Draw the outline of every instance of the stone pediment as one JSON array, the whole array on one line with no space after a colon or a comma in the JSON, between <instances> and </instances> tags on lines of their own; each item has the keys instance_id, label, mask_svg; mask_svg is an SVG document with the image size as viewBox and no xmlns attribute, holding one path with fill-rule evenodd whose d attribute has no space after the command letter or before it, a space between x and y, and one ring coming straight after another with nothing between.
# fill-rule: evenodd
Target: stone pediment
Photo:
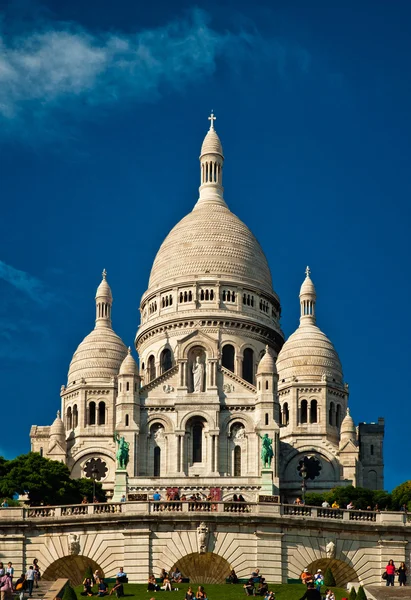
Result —
<instances>
[{"instance_id":1,"label":"stone pediment","mask_svg":"<svg viewBox=\"0 0 411 600\"><path fill-rule=\"evenodd\" d=\"M65 449L62 446L58 441L54 440L50 444L47 454L48 456L61 455L65 455L66 453Z\"/></svg>"},{"instance_id":2,"label":"stone pediment","mask_svg":"<svg viewBox=\"0 0 411 600\"><path fill-rule=\"evenodd\" d=\"M340 453L358 453L358 447L350 440L348 440L343 447L340 448Z\"/></svg>"},{"instance_id":3,"label":"stone pediment","mask_svg":"<svg viewBox=\"0 0 411 600\"><path fill-rule=\"evenodd\" d=\"M190 333L182 339L178 340L177 347L177 357L180 359L186 357L188 352L189 348L196 345L204 346L210 354L209 358L217 358L218 352L218 341L206 333L200 330L195 330Z\"/></svg>"},{"instance_id":4,"label":"stone pediment","mask_svg":"<svg viewBox=\"0 0 411 600\"><path fill-rule=\"evenodd\" d=\"M140 389L140 394L143 395L148 392L157 388L159 388L162 392L166 393L170 393L174 391L177 385L177 378L179 367L177 364L170 369L164 373L154 379Z\"/></svg>"},{"instance_id":5,"label":"stone pediment","mask_svg":"<svg viewBox=\"0 0 411 600\"><path fill-rule=\"evenodd\" d=\"M257 391L255 386L238 376L228 369L220 365L218 371L222 374L222 378L221 388L224 394L243 392L256 394Z\"/></svg>"}]
</instances>

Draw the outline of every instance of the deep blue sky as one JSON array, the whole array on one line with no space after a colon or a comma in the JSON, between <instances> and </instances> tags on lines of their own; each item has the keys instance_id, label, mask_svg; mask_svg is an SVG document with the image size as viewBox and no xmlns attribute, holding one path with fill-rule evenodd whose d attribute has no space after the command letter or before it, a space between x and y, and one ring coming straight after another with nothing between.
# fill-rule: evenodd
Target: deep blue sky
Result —
<instances>
[{"instance_id":1,"label":"deep blue sky","mask_svg":"<svg viewBox=\"0 0 411 600\"><path fill-rule=\"evenodd\" d=\"M156 251L169 230L196 203L199 180L198 154L212 107L226 156L224 183L228 206L253 230L266 253L283 310L282 327L287 336L298 326L298 292L308 263L317 289L317 322L336 345L350 389L350 406L356 422L386 417L385 470L387 490L409 478L407 457L411 451L406 379L410 371L410 206L411 6L409 2L362 1L326 2L286 1L150 2L94 0L51 1L1 1L0 29L0 199L0 394L3 409L0 451L8 457L28 450L30 424L51 424L60 405L59 392L76 346L93 327L95 290L105 266L115 299L113 311L114 328L126 343L132 345L138 323L138 308Z\"/></svg>"}]
</instances>

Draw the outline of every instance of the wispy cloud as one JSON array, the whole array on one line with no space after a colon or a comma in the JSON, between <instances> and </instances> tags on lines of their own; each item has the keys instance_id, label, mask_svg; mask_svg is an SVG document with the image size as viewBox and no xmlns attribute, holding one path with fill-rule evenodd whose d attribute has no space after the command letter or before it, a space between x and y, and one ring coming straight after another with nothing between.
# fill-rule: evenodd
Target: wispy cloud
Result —
<instances>
[{"instance_id":1,"label":"wispy cloud","mask_svg":"<svg viewBox=\"0 0 411 600\"><path fill-rule=\"evenodd\" d=\"M26 272L16 269L0 260L0 279L9 284L27 296L41 307L47 307L53 300L54 296L47 288L42 281Z\"/></svg>"},{"instance_id":2,"label":"wispy cloud","mask_svg":"<svg viewBox=\"0 0 411 600\"><path fill-rule=\"evenodd\" d=\"M73 24L53 24L22 37L0 37L0 121L9 126L29 120L38 120L55 108L87 112L87 107L108 104L121 100L146 101L159 97L164 89L181 89L188 84L213 73L219 64L223 63L235 70L247 57L257 61L263 57L274 60L278 74L282 76L286 63L291 60L303 73L308 69L309 57L302 49L290 49L277 41L263 40L255 30L226 31L222 32L212 27L205 11L193 10L185 16L162 27L137 32L133 35L105 33L93 34Z\"/></svg>"}]
</instances>

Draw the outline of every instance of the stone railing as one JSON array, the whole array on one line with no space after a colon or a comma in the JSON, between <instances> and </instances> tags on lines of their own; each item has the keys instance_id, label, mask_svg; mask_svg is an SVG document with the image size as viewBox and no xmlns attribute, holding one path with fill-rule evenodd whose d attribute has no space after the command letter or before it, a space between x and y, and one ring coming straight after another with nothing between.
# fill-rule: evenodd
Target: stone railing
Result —
<instances>
[{"instance_id":1,"label":"stone railing","mask_svg":"<svg viewBox=\"0 0 411 600\"><path fill-rule=\"evenodd\" d=\"M189 515L195 513L220 513L237 515L244 514L249 514L266 517L330 521L350 522L391 526L411 526L411 516L403 512L355 510L337 509L300 505L294 505L270 503L227 502L205 501L155 501L151 500L119 503L103 503L62 506L16 507L0 508L0 521L49 520L62 520L76 518L89 519L101 517L127 517L151 515L184 514Z\"/></svg>"}]
</instances>

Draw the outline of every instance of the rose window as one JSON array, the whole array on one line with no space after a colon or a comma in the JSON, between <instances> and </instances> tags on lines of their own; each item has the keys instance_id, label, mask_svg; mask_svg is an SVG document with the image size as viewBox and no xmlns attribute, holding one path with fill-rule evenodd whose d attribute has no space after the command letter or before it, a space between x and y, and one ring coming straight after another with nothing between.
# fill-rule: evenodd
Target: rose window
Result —
<instances>
[{"instance_id":1,"label":"rose window","mask_svg":"<svg viewBox=\"0 0 411 600\"><path fill-rule=\"evenodd\" d=\"M105 478L108 471L108 468L106 464L102 459L98 458L92 458L85 463L84 470L85 476L90 479L95 479L97 482Z\"/></svg>"}]
</instances>

